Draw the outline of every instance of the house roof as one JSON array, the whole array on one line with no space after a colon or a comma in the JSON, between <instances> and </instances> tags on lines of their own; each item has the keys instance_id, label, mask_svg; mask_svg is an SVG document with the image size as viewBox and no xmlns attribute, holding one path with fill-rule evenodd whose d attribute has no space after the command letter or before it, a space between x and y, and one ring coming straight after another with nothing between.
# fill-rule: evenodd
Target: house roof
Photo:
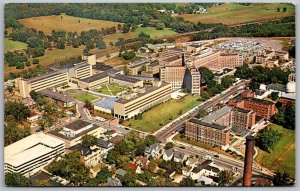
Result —
<instances>
[{"instance_id":1,"label":"house roof","mask_svg":"<svg viewBox=\"0 0 300 191\"><path fill-rule=\"evenodd\" d=\"M175 151L174 153L174 157L177 158L183 159L185 155L186 154L179 151Z\"/></svg>"},{"instance_id":2,"label":"house roof","mask_svg":"<svg viewBox=\"0 0 300 191\"><path fill-rule=\"evenodd\" d=\"M194 168L193 168L192 172L194 173L198 173L203 169L200 167L196 167Z\"/></svg>"},{"instance_id":3,"label":"house roof","mask_svg":"<svg viewBox=\"0 0 300 191\"><path fill-rule=\"evenodd\" d=\"M144 166L146 166L148 162L148 158L146 157L141 156L137 156L135 160L136 165L137 164L140 164Z\"/></svg>"},{"instance_id":4,"label":"house roof","mask_svg":"<svg viewBox=\"0 0 300 191\"><path fill-rule=\"evenodd\" d=\"M217 168L209 165L208 165L203 168L209 171L216 172L214 173L219 173L220 171L221 170Z\"/></svg>"},{"instance_id":5,"label":"house roof","mask_svg":"<svg viewBox=\"0 0 300 191\"><path fill-rule=\"evenodd\" d=\"M116 173L117 175L124 176L126 173L126 171L122 169L117 169Z\"/></svg>"},{"instance_id":6,"label":"house roof","mask_svg":"<svg viewBox=\"0 0 300 191\"><path fill-rule=\"evenodd\" d=\"M160 149L161 145L159 143L155 143L155 144L150 145L150 147L146 147L145 151L148 153L150 153L154 151L155 150L156 150Z\"/></svg>"},{"instance_id":7,"label":"house roof","mask_svg":"<svg viewBox=\"0 0 300 191\"><path fill-rule=\"evenodd\" d=\"M113 145L110 141L106 141L102 139L98 139L97 146L99 146L99 147L107 149L113 146Z\"/></svg>"},{"instance_id":8,"label":"house roof","mask_svg":"<svg viewBox=\"0 0 300 191\"><path fill-rule=\"evenodd\" d=\"M110 176L107 180L107 186L122 186L122 184L120 180L121 179L115 178L110 178Z\"/></svg>"},{"instance_id":9,"label":"house roof","mask_svg":"<svg viewBox=\"0 0 300 191\"><path fill-rule=\"evenodd\" d=\"M134 171L136 171L138 167L136 164L132 163L128 163L128 167Z\"/></svg>"},{"instance_id":10,"label":"house roof","mask_svg":"<svg viewBox=\"0 0 300 191\"><path fill-rule=\"evenodd\" d=\"M80 152L82 156L87 156L93 153L93 151L99 150L98 148L92 149L91 149L80 144L76 144L78 145L75 145L67 149L74 151L75 150L76 150Z\"/></svg>"},{"instance_id":11,"label":"house roof","mask_svg":"<svg viewBox=\"0 0 300 191\"><path fill-rule=\"evenodd\" d=\"M165 150L164 153L166 155L169 157L172 156L173 152L174 154L174 150L172 147L171 149Z\"/></svg>"}]
</instances>

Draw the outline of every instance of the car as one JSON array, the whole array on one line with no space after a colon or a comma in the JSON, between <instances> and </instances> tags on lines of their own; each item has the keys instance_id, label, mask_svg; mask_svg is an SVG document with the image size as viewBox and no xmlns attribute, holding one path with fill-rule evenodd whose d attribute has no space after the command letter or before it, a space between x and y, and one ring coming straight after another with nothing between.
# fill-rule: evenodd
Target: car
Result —
<instances>
[{"instance_id":1,"label":"car","mask_svg":"<svg viewBox=\"0 0 300 191\"><path fill-rule=\"evenodd\" d=\"M183 146L181 146L178 148L185 149L185 147Z\"/></svg>"},{"instance_id":2,"label":"car","mask_svg":"<svg viewBox=\"0 0 300 191\"><path fill-rule=\"evenodd\" d=\"M215 153L214 157L219 158L220 158L220 156L216 154Z\"/></svg>"},{"instance_id":3,"label":"car","mask_svg":"<svg viewBox=\"0 0 300 191\"><path fill-rule=\"evenodd\" d=\"M126 127L125 130L129 130L130 129Z\"/></svg>"}]
</instances>

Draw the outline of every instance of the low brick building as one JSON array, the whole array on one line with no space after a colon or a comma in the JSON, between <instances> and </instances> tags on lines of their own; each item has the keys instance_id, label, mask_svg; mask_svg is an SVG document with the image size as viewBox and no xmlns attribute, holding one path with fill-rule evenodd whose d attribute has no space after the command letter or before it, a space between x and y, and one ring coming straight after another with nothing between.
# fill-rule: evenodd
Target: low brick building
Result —
<instances>
[{"instance_id":1,"label":"low brick building","mask_svg":"<svg viewBox=\"0 0 300 191\"><path fill-rule=\"evenodd\" d=\"M247 110L239 108L233 108L232 113L232 130L235 132L241 132L246 131L252 127L255 123L255 121L256 113L252 110Z\"/></svg>"}]
</instances>

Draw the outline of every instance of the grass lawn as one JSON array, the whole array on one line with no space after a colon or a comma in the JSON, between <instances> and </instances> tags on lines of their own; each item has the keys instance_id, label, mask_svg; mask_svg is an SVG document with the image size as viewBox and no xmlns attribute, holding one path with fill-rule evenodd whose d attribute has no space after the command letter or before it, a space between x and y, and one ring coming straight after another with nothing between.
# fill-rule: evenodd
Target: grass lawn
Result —
<instances>
[{"instance_id":1,"label":"grass lawn","mask_svg":"<svg viewBox=\"0 0 300 191\"><path fill-rule=\"evenodd\" d=\"M87 93L82 92L82 93L74 95L74 98L82 102L85 102L85 100L92 101L96 100L98 97L95 96Z\"/></svg>"},{"instance_id":2,"label":"grass lawn","mask_svg":"<svg viewBox=\"0 0 300 191\"><path fill-rule=\"evenodd\" d=\"M182 110L182 114L183 113L194 107L201 102L199 101L200 97L201 96L195 96L189 95L187 96L186 96L180 100L176 100L172 99L164 103L158 105L143 113L142 115L142 119L138 119L138 120L133 119L124 122L124 125L130 126L139 130L146 132L153 132L159 129L170 122L174 119L178 117L179 112Z\"/></svg>"},{"instance_id":3,"label":"grass lawn","mask_svg":"<svg viewBox=\"0 0 300 191\"><path fill-rule=\"evenodd\" d=\"M151 38L158 38L171 35L177 34L176 32L169 28L165 28L164 30L157 30L153 27L148 27L142 28L144 27L140 27L138 28L133 32L138 36L141 32L143 32L149 34Z\"/></svg>"},{"instance_id":4,"label":"grass lawn","mask_svg":"<svg viewBox=\"0 0 300 191\"><path fill-rule=\"evenodd\" d=\"M271 170L276 171L277 169L281 171L286 171L291 177L295 177L295 145L296 147L295 138L295 131L283 128L282 126L278 126L278 125L273 124L268 127L275 129L281 133L282 133L282 137L280 141L276 144L272 152L270 153L264 152L266 151L259 150L259 153L255 160L259 163Z\"/></svg>"},{"instance_id":5,"label":"grass lawn","mask_svg":"<svg viewBox=\"0 0 300 191\"><path fill-rule=\"evenodd\" d=\"M108 95L115 95L124 90L124 88L118 85L114 84L103 84L101 88L97 90L97 92Z\"/></svg>"},{"instance_id":6,"label":"grass lawn","mask_svg":"<svg viewBox=\"0 0 300 191\"><path fill-rule=\"evenodd\" d=\"M254 3L249 6L247 6L235 3L227 3L209 8L207 13L199 14L188 14L178 15L188 21L196 23L198 22L207 23L222 23L226 25L231 25L243 23L259 21L263 21L281 18L288 16L295 15L295 7L293 4L283 3ZM282 11L285 6L288 10L285 12ZM277 8L280 8L281 12L277 12Z\"/></svg>"},{"instance_id":7,"label":"grass lawn","mask_svg":"<svg viewBox=\"0 0 300 191\"><path fill-rule=\"evenodd\" d=\"M116 26L120 23L116 22L102 20L98 20L83 18L70 16L63 14L62 15L44 16L36 17L32 17L18 20L20 23L29 28L34 28L38 30L40 30L47 34L51 34L52 30L63 30L67 32L75 32L79 33L83 31L87 31L91 29L95 29L100 30L103 28L106 28Z\"/></svg>"},{"instance_id":8,"label":"grass lawn","mask_svg":"<svg viewBox=\"0 0 300 191\"><path fill-rule=\"evenodd\" d=\"M20 49L25 49L27 48L27 44L22 42L16 41L11 40L7 38L4 38L4 53L8 53L6 52Z\"/></svg>"}]
</instances>

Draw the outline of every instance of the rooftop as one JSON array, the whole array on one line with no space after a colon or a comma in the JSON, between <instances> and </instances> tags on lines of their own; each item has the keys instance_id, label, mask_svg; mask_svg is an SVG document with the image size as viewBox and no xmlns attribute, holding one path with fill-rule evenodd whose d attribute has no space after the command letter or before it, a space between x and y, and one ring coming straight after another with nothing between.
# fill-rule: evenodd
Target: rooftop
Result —
<instances>
[{"instance_id":1,"label":"rooftop","mask_svg":"<svg viewBox=\"0 0 300 191\"><path fill-rule=\"evenodd\" d=\"M71 63L60 65L62 64L58 64L54 66L51 67L55 70L69 69L74 68L76 69L82 67L88 66L90 65L86 62L88 61L82 61L78 63Z\"/></svg>"},{"instance_id":2,"label":"rooftop","mask_svg":"<svg viewBox=\"0 0 300 191\"><path fill-rule=\"evenodd\" d=\"M131 83L136 83L142 81L134 78L132 78L126 75L116 75L112 77L111 78L119 80L124 81Z\"/></svg>"},{"instance_id":3,"label":"rooftop","mask_svg":"<svg viewBox=\"0 0 300 191\"><path fill-rule=\"evenodd\" d=\"M107 98L105 98L94 104L94 106L97 106L103 108L108 109L112 111L114 110L114 108L113 103L117 101L119 98L111 97Z\"/></svg>"},{"instance_id":4,"label":"rooftop","mask_svg":"<svg viewBox=\"0 0 300 191\"><path fill-rule=\"evenodd\" d=\"M43 133L36 133L38 134L33 134L5 147L4 150L4 162L12 165L17 167L36 158L40 157L54 150L52 149L62 144L64 144L64 142L60 140L50 136Z\"/></svg>"},{"instance_id":5,"label":"rooftop","mask_svg":"<svg viewBox=\"0 0 300 191\"><path fill-rule=\"evenodd\" d=\"M29 83L31 83L41 80L49 78L53 76L67 72L67 70L66 69L62 69L64 70L53 71L43 74L37 77L35 77L25 80L26 81Z\"/></svg>"},{"instance_id":6,"label":"rooftop","mask_svg":"<svg viewBox=\"0 0 300 191\"><path fill-rule=\"evenodd\" d=\"M228 106L225 106L220 109L206 116L202 119L202 121L208 123L212 123L216 120L220 118L228 113L232 110L232 107Z\"/></svg>"},{"instance_id":7,"label":"rooftop","mask_svg":"<svg viewBox=\"0 0 300 191\"><path fill-rule=\"evenodd\" d=\"M80 152L83 156L87 156L93 153L93 151L98 150L98 148L93 149L93 150L80 144L76 144L78 145L75 145L67 149L74 151L75 150L76 150Z\"/></svg>"},{"instance_id":8,"label":"rooftop","mask_svg":"<svg viewBox=\"0 0 300 191\"><path fill-rule=\"evenodd\" d=\"M152 86L145 88L145 92L143 93L137 93L136 96L133 97L129 99L120 99L116 101L118 103L125 104L130 102L136 99L146 95L149 94L149 93L161 88L167 86L171 84L164 82L163 83L162 81L161 86L157 87L158 86Z\"/></svg>"},{"instance_id":9,"label":"rooftop","mask_svg":"<svg viewBox=\"0 0 300 191\"><path fill-rule=\"evenodd\" d=\"M101 79L105 78L109 76L107 72L101 72L103 73L99 73L83 79L80 80L87 83L90 83Z\"/></svg>"},{"instance_id":10,"label":"rooftop","mask_svg":"<svg viewBox=\"0 0 300 191\"><path fill-rule=\"evenodd\" d=\"M219 130L224 130L228 127L225 126L223 126L213 123L211 123L213 124L205 122L198 119L193 118L189 120L189 122L204 126L213 128Z\"/></svg>"},{"instance_id":11,"label":"rooftop","mask_svg":"<svg viewBox=\"0 0 300 191\"><path fill-rule=\"evenodd\" d=\"M47 97L51 98L52 99L60 101L65 103L69 103L74 101L74 98L65 94L60 93L58 92L52 91L52 89L50 88L46 88L48 89L41 90L40 93Z\"/></svg>"},{"instance_id":12,"label":"rooftop","mask_svg":"<svg viewBox=\"0 0 300 191\"><path fill-rule=\"evenodd\" d=\"M91 123L81 120L79 120L72 122L65 126L66 128L76 131L81 129L91 124Z\"/></svg>"}]
</instances>

